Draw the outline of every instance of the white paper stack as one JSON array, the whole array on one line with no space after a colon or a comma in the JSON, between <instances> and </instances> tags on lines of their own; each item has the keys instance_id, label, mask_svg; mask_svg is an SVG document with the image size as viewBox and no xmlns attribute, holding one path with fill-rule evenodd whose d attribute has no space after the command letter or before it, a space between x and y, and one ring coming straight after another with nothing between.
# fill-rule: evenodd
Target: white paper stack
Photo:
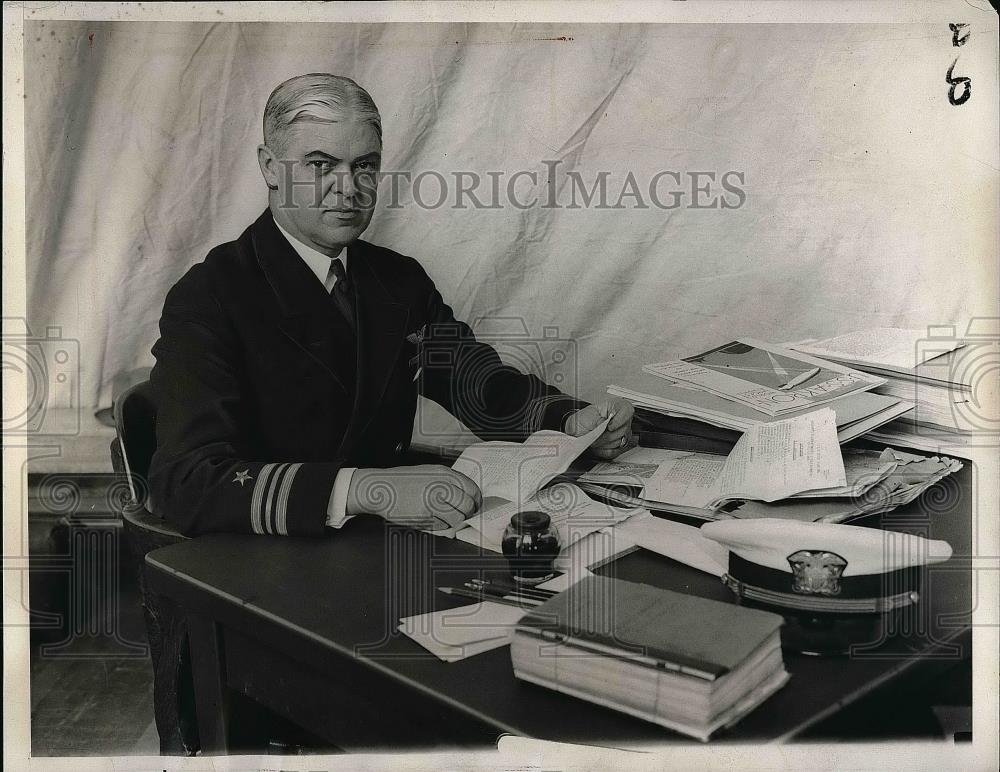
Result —
<instances>
[{"instance_id":1,"label":"white paper stack","mask_svg":"<svg viewBox=\"0 0 1000 772\"><path fill-rule=\"evenodd\" d=\"M724 429L739 433L747 431L754 426L806 413L816 409L812 406L784 413L779 417L769 415L749 406L709 392L674 383L663 378L645 372L627 377L608 387L607 392L632 402L634 406L668 418ZM839 442L844 443L909 412L913 404L892 396L862 391L848 394L828 404L836 414ZM700 433L707 437L719 437L718 431L707 430ZM669 427L677 421L664 421L665 426ZM696 424L689 431L699 432ZM731 442L735 442L737 436L731 436Z\"/></svg>"},{"instance_id":2,"label":"white paper stack","mask_svg":"<svg viewBox=\"0 0 1000 772\"><path fill-rule=\"evenodd\" d=\"M734 518L765 517L808 521L843 522L908 504L945 476L961 469L961 462L942 456L925 457L890 448L882 450L847 448L842 450L845 484L800 491L771 502L747 500L719 507L702 506L718 487L727 458L717 455L643 448L642 460L648 462L659 457L660 463L655 473L647 470L647 465L632 464L631 452L622 455L621 473L615 474L616 460L600 465L598 474L584 475L578 484L590 495L622 505L672 513L706 521Z\"/></svg>"},{"instance_id":3,"label":"white paper stack","mask_svg":"<svg viewBox=\"0 0 1000 772\"><path fill-rule=\"evenodd\" d=\"M527 611L519 606L489 602L482 602L475 604L403 618L399 624L399 630L442 660L448 662L457 661L496 648L508 645L517 622Z\"/></svg>"},{"instance_id":4,"label":"white paper stack","mask_svg":"<svg viewBox=\"0 0 1000 772\"><path fill-rule=\"evenodd\" d=\"M740 519L761 518L779 518L813 522L843 523L857 518L892 510L916 500L922 493L948 475L960 470L964 464L954 459L936 456L926 457L887 448L880 456L880 460L892 460L893 470L859 493L813 498L794 498L772 503L749 501L723 516Z\"/></svg>"},{"instance_id":5,"label":"white paper stack","mask_svg":"<svg viewBox=\"0 0 1000 772\"><path fill-rule=\"evenodd\" d=\"M879 394L905 400L914 404L914 411L881 428L879 438L893 442L904 442L911 438L915 439L914 447L931 447L935 442L956 445L966 445L967 437L983 428L985 415L997 420L998 398L996 381L975 383L976 377L989 369L983 367L984 361L995 361L995 354L987 353L987 359L982 358L984 351L980 345L969 346L965 340L952 335L933 335L926 329L877 328L852 332L821 340L812 339L790 344L795 350L815 354L884 379L885 383L875 389Z\"/></svg>"}]
</instances>

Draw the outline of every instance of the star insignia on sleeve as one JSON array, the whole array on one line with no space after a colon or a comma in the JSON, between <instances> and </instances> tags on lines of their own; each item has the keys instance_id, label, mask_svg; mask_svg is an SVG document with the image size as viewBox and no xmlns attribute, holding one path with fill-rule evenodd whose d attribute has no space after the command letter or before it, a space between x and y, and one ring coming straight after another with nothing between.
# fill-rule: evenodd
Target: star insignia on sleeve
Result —
<instances>
[{"instance_id":1,"label":"star insignia on sleeve","mask_svg":"<svg viewBox=\"0 0 1000 772\"><path fill-rule=\"evenodd\" d=\"M253 477L248 474L249 469L245 469L245 470L237 472L232 482L239 482L242 488L247 480L253 479Z\"/></svg>"}]
</instances>

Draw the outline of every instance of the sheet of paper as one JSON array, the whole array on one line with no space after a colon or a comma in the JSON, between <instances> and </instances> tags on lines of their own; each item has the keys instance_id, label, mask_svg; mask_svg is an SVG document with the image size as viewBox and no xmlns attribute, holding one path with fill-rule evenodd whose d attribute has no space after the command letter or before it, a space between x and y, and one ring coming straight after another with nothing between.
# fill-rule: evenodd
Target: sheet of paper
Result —
<instances>
[{"instance_id":1,"label":"sheet of paper","mask_svg":"<svg viewBox=\"0 0 1000 772\"><path fill-rule=\"evenodd\" d=\"M863 514L857 506L856 501L848 498L830 499L793 499L769 503L758 501L746 501L730 514L733 519L752 519L771 518L793 520L804 522L824 522L837 523L857 517Z\"/></svg>"},{"instance_id":2,"label":"sheet of paper","mask_svg":"<svg viewBox=\"0 0 1000 772\"><path fill-rule=\"evenodd\" d=\"M610 419L606 419L591 431L577 438L560 432L545 430L534 433L522 444L506 442L486 442L471 446L464 451L451 468L468 476L478 484L484 497L497 497L518 504L526 502L547 483L563 472L603 433Z\"/></svg>"},{"instance_id":3,"label":"sheet of paper","mask_svg":"<svg viewBox=\"0 0 1000 772\"><path fill-rule=\"evenodd\" d=\"M897 368L910 369L963 346L961 339L934 339L934 345L918 345L921 341L926 342L928 338L928 329L875 328L847 333L827 339L798 344L793 348L819 356L828 356L876 365L886 365Z\"/></svg>"},{"instance_id":4,"label":"sheet of paper","mask_svg":"<svg viewBox=\"0 0 1000 772\"><path fill-rule=\"evenodd\" d=\"M771 503L747 501L730 514L739 519L760 518L777 518L836 523L871 514L888 511L911 502L944 477L961 469L963 463L946 457L925 458L888 448L881 454L882 458L892 459L896 466L887 476L879 481L862 496L852 495L819 498L795 497Z\"/></svg>"},{"instance_id":5,"label":"sheet of paper","mask_svg":"<svg viewBox=\"0 0 1000 772\"><path fill-rule=\"evenodd\" d=\"M845 485L819 489L794 494L792 498L845 497L858 497L891 475L901 463L888 448L882 452L860 449L848 449L842 451L846 480Z\"/></svg>"},{"instance_id":6,"label":"sheet of paper","mask_svg":"<svg viewBox=\"0 0 1000 772\"><path fill-rule=\"evenodd\" d=\"M642 488L656 473L659 468L689 454L688 452L657 448L635 447L623 453L614 459L596 464L578 478L580 481L606 485L628 485Z\"/></svg>"},{"instance_id":7,"label":"sheet of paper","mask_svg":"<svg viewBox=\"0 0 1000 772\"><path fill-rule=\"evenodd\" d=\"M512 516L522 509L520 506L496 497L484 499L480 512L475 515L464 523L464 528L456 533L456 539L496 552L501 552L501 544L502 534ZM534 501L526 502L525 508L533 506Z\"/></svg>"},{"instance_id":8,"label":"sheet of paper","mask_svg":"<svg viewBox=\"0 0 1000 772\"><path fill-rule=\"evenodd\" d=\"M892 456L903 464L922 461L928 457L911 453L894 448L888 448L885 450L892 454Z\"/></svg>"},{"instance_id":9,"label":"sheet of paper","mask_svg":"<svg viewBox=\"0 0 1000 772\"><path fill-rule=\"evenodd\" d=\"M716 455L693 453L688 453L680 456L673 461L662 465L646 483L643 496L646 500L688 507L705 508L717 495L717 483L727 459Z\"/></svg>"},{"instance_id":10,"label":"sheet of paper","mask_svg":"<svg viewBox=\"0 0 1000 772\"><path fill-rule=\"evenodd\" d=\"M886 487L892 492L887 504L890 508L911 503L926 490L945 477L960 470L964 466L961 462L951 458L934 456L930 458L921 458L901 464L886 480ZM888 451L895 455L902 452L891 449Z\"/></svg>"},{"instance_id":11,"label":"sheet of paper","mask_svg":"<svg viewBox=\"0 0 1000 772\"><path fill-rule=\"evenodd\" d=\"M641 547L710 574L720 576L728 570L728 550L721 544L702 535L699 528L656 517L647 512L635 516L611 529L619 539L629 540Z\"/></svg>"},{"instance_id":12,"label":"sheet of paper","mask_svg":"<svg viewBox=\"0 0 1000 772\"><path fill-rule=\"evenodd\" d=\"M630 519L648 514L648 510L641 509L634 512L630 517L615 524L590 533L575 542L561 553L555 565L572 577L574 570L586 569L591 572L611 562L624 553L633 549L635 545L628 539L624 539L616 531L617 527Z\"/></svg>"},{"instance_id":13,"label":"sheet of paper","mask_svg":"<svg viewBox=\"0 0 1000 772\"><path fill-rule=\"evenodd\" d=\"M899 462L892 454L863 453L849 454L850 474L842 456L836 433L836 416L831 409L820 409L797 417L754 426L743 435L727 458L701 453L680 454L673 461L663 464L645 482L643 498L648 501L701 509L714 509L726 500L742 498L770 501L791 497L859 495L891 474Z\"/></svg>"},{"instance_id":14,"label":"sheet of paper","mask_svg":"<svg viewBox=\"0 0 1000 772\"><path fill-rule=\"evenodd\" d=\"M616 533L615 527L608 527L590 533L565 548L555 562L555 567L562 573L550 580L539 585L539 588L561 592L592 573L596 569L625 553L634 549L635 544L628 538ZM631 519L649 511L642 510L632 515Z\"/></svg>"},{"instance_id":15,"label":"sheet of paper","mask_svg":"<svg viewBox=\"0 0 1000 772\"><path fill-rule=\"evenodd\" d=\"M742 498L773 501L804 491L846 485L846 474L837 435L836 418L833 409L823 408L793 418L756 426L742 436L728 457L717 481L718 495L711 505L716 506L723 500Z\"/></svg>"},{"instance_id":16,"label":"sheet of paper","mask_svg":"<svg viewBox=\"0 0 1000 772\"><path fill-rule=\"evenodd\" d=\"M500 502L496 499L485 501L482 512L466 521L466 528L457 534L459 539L493 551L500 552L503 532L514 514L525 509L536 509L547 513L558 533L563 550L588 534L623 521L639 510L614 507L593 500L578 486L568 483L560 483L540 491L537 495L520 506L510 502Z\"/></svg>"},{"instance_id":17,"label":"sheet of paper","mask_svg":"<svg viewBox=\"0 0 1000 772\"><path fill-rule=\"evenodd\" d=\"M885 444L900 445L934 454L943 453L955 453L964 456L975 446L975 438L980 435L964 435L956 433L937 432L933 433L917 429L914 424L903 418L880 427L874 428L867 432L866 438Z\"/></svg>"},{"instance_id":18,"label":"sheet of paper","mask_svg":"<svg viewBox=\"0 0 1000 772\"><path fill-rule=\"evenodd\" d=\"M527 611L517 606L487 602L469 605L400 619L399 630L444 661L456 661L509 643L516 623Z\"/></svg>"}]
</instances>

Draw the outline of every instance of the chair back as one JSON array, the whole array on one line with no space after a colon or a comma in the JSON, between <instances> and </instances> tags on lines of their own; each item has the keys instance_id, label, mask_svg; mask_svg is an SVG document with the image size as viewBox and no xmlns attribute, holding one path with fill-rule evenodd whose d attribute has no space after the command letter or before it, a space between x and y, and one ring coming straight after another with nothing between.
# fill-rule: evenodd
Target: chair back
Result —
<instances>
[{"instance_id":1,"label":"chair back","mask_svg":"<svg viewBox=\"0 0 1000 772\"><path fill-rule=\"evenodd\" d=\"M152 457L156 447L156 409L149 380L134 385L122 393L114 403L114 416L117 442L119 446L119 459L113 458L117 472L125 477L129 486L132 506L148 507L148 475Z\"/></svg>"},{"instance_id":2,"label":"chair back","mask_svg":"<svg viewBox=\"0 0 1000 772\"><path fill-rule=\"evenodd\" d=\"M141 531L139 540L147 547L159 546L163 543L172 543L185 538L166 520L154 513L150 498L148 478L151 461L156 447L156 407L150 382L145 380L130 387L119 396L114 405L114 414L116 433L111 449L112 460L115 471L127 481L130 500L123 505L122 516L131 532Z\"/></svg>"},{"instance_id":3,"label":"chair back","mask_svg":"<svg viewBox=\"0 0 1000 772\"><path fill-rule=\"evenodd\" d=\"M173 601L152 591L147 585L145 573L145 556L149 551L181 542L187 538L152 511L149 495L148 474L156 443L156 407L150 383L146 380L136 384L121 393L114 403L115 437L111 446L112 461L116 473L127 481L130 499L122 505L123 529L128 547L129 565L141 593L145 624L153 668L153 696L155 720L162 754L182 753L191 756L200 746L194 707L185 616Z\"/></svg>"}]
</instances>

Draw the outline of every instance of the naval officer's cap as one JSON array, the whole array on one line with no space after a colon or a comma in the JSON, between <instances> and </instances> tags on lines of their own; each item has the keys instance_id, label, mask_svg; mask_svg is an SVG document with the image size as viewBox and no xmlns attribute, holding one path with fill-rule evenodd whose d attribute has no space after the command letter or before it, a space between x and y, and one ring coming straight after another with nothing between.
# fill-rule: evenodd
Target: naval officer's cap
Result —
<instances>
[{"instance_id":1,"label":"naval officer's cap","mask_svg":"<svg viewBox=\"0 0 1000 772\"><path fill-rule=\"evenodd\" d=\"M918 605L925 567L951 558L952 550L948 542L892 531L839 524L767 519L714 521L701 526L701 534L728 548L728 569L722 580L741 602L783 612L789 625L787 636L798 640L797 648L825 653L846 651L850 644L881 633L886 615Z\"/></svg>"}]
</instances>

